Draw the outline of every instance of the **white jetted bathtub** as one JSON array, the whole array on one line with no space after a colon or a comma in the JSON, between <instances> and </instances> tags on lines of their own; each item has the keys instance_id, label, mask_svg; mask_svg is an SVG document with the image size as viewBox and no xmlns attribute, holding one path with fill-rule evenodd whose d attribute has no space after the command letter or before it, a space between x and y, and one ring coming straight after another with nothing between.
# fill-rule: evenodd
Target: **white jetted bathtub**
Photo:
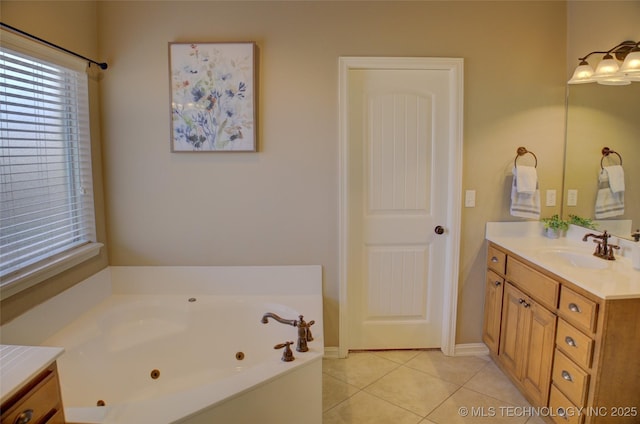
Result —
<instances>
[{"instance_id":1,"label":"white jetted bathtub","mask_svg":"<svg viewBox=\"0 0 640 424\"><path fill-rule=\"evenodd\" d=\"M321 270L320 266L293 266L289 267L111 267L2 327L2 343L62 346L66 352L57 360L67 421L73 423L158 423L313 423L320 424L322 420L321 374L323 345ZM314 340L308 342L309 352L294 351L299 328L269 320L265 325L260 320L267 311L285 319L315 321L310 328ZM274 349L275 345L293 341L294 362L282 362L283 349ZM33 327L45 326L34 333Z\"/></svg>"}]
</instances>

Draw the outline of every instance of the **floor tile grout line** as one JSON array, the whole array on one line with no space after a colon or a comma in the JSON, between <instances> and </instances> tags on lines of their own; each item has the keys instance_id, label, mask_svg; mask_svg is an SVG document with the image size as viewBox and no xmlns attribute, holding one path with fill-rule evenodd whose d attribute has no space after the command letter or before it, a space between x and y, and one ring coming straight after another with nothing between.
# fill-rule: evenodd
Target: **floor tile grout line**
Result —
<instances>
[{"instance_id":1,"label":"floor tile grout line","mask_svg":"<svg viewBox=\"0 0 640 424\"><path fill-rule=\"evenodd\" d=\"M369 395L386 402L392 405L402 409L411 413L417 416L422 420L426 418L438 407L447 399L453 395L453 393L446 398L429 412L428 414L424 415L420 414L408 409L405 407L401 405L399 405L389 400L367 391L363 389L362 391L363 391ZM454 393L458 391L461 387L459 387Z\"/></svg>"},{"instance_id":2,"label":"floor tile grout line","mask_svg":"<svg viewBox=\"0 0 640 424\"><path fill-rule=\"evenodd\" d=\"M456 393L461 389L463 388L463 386L459 386L458 388L430 411L427 415L422 418L426 419L430 419L427 417L433 413L449 399Z\"/></svg>"},{"instance_id":3,"label":"floor tile grout line","mask_svg":"<svg viewBox=\"0 0 640 424\"><path fill-rule=\"evenodd\" d=\"M421 416L412 411L410 411L403 407L395 404L387 400L381 398L364 390L369 387L392 372L404 366L404 365L388 359L378 356L379 358L384 359L392 363L396 366L375 380L365 386L361 388L338 378L330 374L326 374L335 379L358 389L358 391L354 393L332 407L323 412L323 415L328 412L350 399L360 392L363 392L369 395L373 396L390 404L396 407L398 407L411 413L419 417ZM421 417L421 420L425 418L426 417Z\"/></svg>"},{"instance_id":4,"label":"floor tile grout line","mask_svg":"<svg viewBox=\"0 0 640 424\"><path fill-rule=\"evenodd\" d=\"M386 350L381 350L383 351L371 351L371 354L372 353L379 357L389 360L393 362L399 363L402 365L404 365L416 357L422 352L429 351L427 350L414 350L410 352L415 352L413 356L403 362L399 362L395 360L391 359L388 358L382 355L380 355L380 353L385 352L390 352Z\"/></svg>"},{"instance_id":5,"label":"floor tile grout line","mask_svg":"<svg viewBox=\"0 0 640 424\"><path fill-rule=\"evenodd\" d=\"M353 397L357 394L363 391L364 390L359 389L359 390L341 401L337 403L337 404L326 410L323 410L323 415L336 408L340 405L347 401Z\"/></svg>"},{"instance_id":6,"label":"floor tile grout line","mask_svg":"<svg viewBox=\"0 0 640 424\"><path fill-rule=\"evenodd\" d=\"M463 387L463 385L443 379L442 378L423 371L406 366L406 364L403 364L381 377L377 380L359 390L386 402L409 412L413 414L421 417L421 420L427 418L429 414L430 414L455 393ZM422 416L422 415L408 409L403 406L390 401L379 396L366 390L368 388L384 377L392 372L397 370L402 367L409 370L421 373L432 378L435 378L444 382L458 386L456 390L435 407L426 415Z\"/></svg>"},{"instance_id":7,"label":"floor tile grout line","mask_svg":"<svg viewBox=\"0 0 640 424\"><path fill-rule=\"evenodd\" d=\"M465 388L467 390L472 391L478 394L489 397L499 402L506 404L506 406L521 407L531 407L531 405L530 404L526 406L513 404L513 403L498 398L493 395L486 393L470 388L462 386L461 388Z\"/></svg>"},{"instance_id":8,"label":"floor tile grout line","mask_svg":"<svg viewBox=\"0 0 640 424\"><path fill-rule=\"evenodd\" d=\"M395 370L399 368L404 365L391 360L384 358L379 357L377 358L383 359L393 364L394 364L394 368L393 368L381 376L370 383L366 385L361 388L353 384L334 376L330 374L327 374L343 382L359 389L360 390L362 390L367 387L376 382L382 378Z\"/></svg>"},{"instance_id":9,"label":"floor tile grout line","mask_svg":"<svg viewBox=\"0 0 640 424\"><path fill-rule=\"evenodd\" d=\"M392 372L402 367L402 364L398 364L394 362L397 366L387 372L367 385L362 388L362 390L367 389L365 388L369 387L377 382L383 378L388 375Z\"/></svg>"},{"instance_id":10,"label":"floor tile grout line","mask_svg":"<svg viewBox=\"0 0 640 424\"><path fill-rule=\"evenodd\" d=\"M332 378L342 383L350 386L355 388L359 390L361 390L361 388L351 383L333 375L329 373L327 373L323 371L323 373L322 374Z\"/></svg>"},{"instance_id":11,"label":"floor tile grout line","mask_svg":"<svg viewBox=\"0 0 640 424\"><path fill-rule=\"evenodd\" d=\"M422 420L423 419L427 417L422 415L410 410L405 407L401 405L399 405L387 399L381 397L373 393L369 392L364 389L363 388L362 392L386 403L401 409L410 413L418 417Z\"/></svg>"},{"instance_id":12,"label":"floor tile grout line","mask_svg":"<svg viewBox=\"0 0 640 424\"><path fill-rule=\"evenodd\" d=\"M450 379L443 378L442 376L426 371L420 369L407 366L408 369L415 371L420 372L431 377L436 378L443 381L448 383L457 385L461 387L469 381L473 376L471 377L462 384L458 382L449 380Z\"/></svg>"},{"instance_id":13,"label":"floor tile grout line","mask_svg":"<svg viewBox=\"0 0 640 424\"><path fill-rule=\"evenodd\" d=\"M418 422L425 420L430 420L429 417L448 400L463 388L473 392L490 398L507 406L512 406L516 407L521 405L506 401L498 398L491 394L467 387L466 386L472 379L489 366L495 362L490 358L468 378L461 384L458 382L448 380L423 370L411 367L408 363L417 358L422 352L419 351L403 362L395 360L379 355L375 352L365 352L371 354L380 359L383 359L395 365L379 377L362 387L359 387L332 374L323 372L323 374L351 387L357 389L354 393L334 405L328 409L323 411L323 416L359 394L365 394L373 397L387 404L401 409L421 419ZM457 389L431 409L429 413L423 416L417 413L380 396L368 391L371 387L385 377L402 368L426 375L457 386ZM529 416L528 420L532 419Z\"/></svg>"},{"instance_id":14,"label":"floor tile grout line","mask_svg":"<svg viewBox=\"0 0 640 424\"><path fill-rule=\"evenodd\" d=\"M489 394L485 393L466 387L462 385L450 395L441 402L435 407L425 416L422 418L432 420L428 417L431 415L441 406L448 400L461 390L464 389L493 399L497 401L505 404L505 406L521 407L521 405L515 405L511 403L495 397ZM523 424L527 424L529 420L533 419L533 416L529 416L526 421L523 422Z\"/></svg>"}]
</instances>

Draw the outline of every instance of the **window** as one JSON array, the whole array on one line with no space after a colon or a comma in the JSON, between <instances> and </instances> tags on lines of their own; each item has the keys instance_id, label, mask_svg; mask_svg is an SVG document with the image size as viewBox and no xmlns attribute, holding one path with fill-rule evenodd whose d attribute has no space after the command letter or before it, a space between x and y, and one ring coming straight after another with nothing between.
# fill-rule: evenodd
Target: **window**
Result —
<instances>
[{"instance_id":1,"label":"window","mask_svg":"<svg viewBox=\"0 0 640 424\"><path fill-rule=\"evenodd\" d=\"M6 45L3 31L3 44L0 48L0 279L4 297L38 282L85 259L97 253L93 204L87 78L83 63L71 67L25 52L20 46ZM59 53L46 53L54 59Z\"/></svg>"}]
</instances>

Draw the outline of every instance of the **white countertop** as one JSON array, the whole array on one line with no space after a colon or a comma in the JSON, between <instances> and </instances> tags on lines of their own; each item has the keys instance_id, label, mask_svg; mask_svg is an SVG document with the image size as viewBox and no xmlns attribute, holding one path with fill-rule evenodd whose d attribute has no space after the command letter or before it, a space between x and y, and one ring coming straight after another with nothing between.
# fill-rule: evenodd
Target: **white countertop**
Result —
<instances>
[{"instance_id":1,"label":"white countertop","mask_svg":"<svg viewBox=\"0 0 640 424\"><path fill-rule=\"evenodd\" d=\"M28 382L52 363L63 353L64 349L57 347L24 346L10 345L0 345L0 402L3 402L21 388L21 386Z\"/></svg>"},{"instance_id":2,"label":"white countertop","mask_svg":"<svg viewBox=\"0 0 640 424\"><path fill-rule=\"evenodd\" d=\"M631 260L625 252L631 248L629 242L610 239L611 243L619 243L624 246L622 250L626 256L616 255L615 261L607 261L601 258L604 269L581 268L570 264L560 258L557 252L564 251L570 251L590 257L595 249L592 241L582 242L582 238L586 233L596 232L572 225L566 236L556 239L551 239L543 236L541 222L487 222L486 239L506 249L603 299L613 299L640 298L640 271L632 268Z\"/></svg>"}]
</instances>

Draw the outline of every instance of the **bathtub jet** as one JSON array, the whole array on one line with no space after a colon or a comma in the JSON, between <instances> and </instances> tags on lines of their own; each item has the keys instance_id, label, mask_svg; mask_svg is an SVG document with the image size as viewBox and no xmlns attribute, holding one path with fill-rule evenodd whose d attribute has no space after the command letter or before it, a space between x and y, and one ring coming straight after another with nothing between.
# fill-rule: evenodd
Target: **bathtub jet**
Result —
<instances>
[{"instance_id":1,"label":"bathtub jet","mask_svg":"<svg viewBox=\"0 0 640 424\"><path fill-rule=\"evenodd\" d=\"M264 324L268 324L268 318L272 318L276 321L286 325L290 325L294 327L298 327L298 336L296 346L296 351L301 352L306 352L309 350L307 342L314 341L310 328L315 323L314 319L308 322L304 322L303 315L299 315L299 320L284 319L272 312L266 312L260 321Z\"/></svg>"}]
</instances>

